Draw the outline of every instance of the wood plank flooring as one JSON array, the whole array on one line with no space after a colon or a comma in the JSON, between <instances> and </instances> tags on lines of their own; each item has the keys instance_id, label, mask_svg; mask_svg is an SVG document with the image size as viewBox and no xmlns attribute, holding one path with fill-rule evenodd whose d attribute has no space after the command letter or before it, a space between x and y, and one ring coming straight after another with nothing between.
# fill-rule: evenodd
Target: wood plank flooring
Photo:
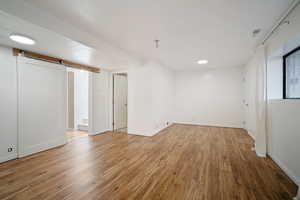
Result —
<instances>
[{"instance_id":1,"label":"wood plank flooring","mask_svg":"<svg viewBox=\"0 0 300 200\"><path fill-rule=\"evenodd\" d=\"M251 150L253 142L243 129L239 129L193 126L175 124L152 137L144 137L110 132L95 136L80 137L70 141L67 145L20 159L0 164L0 199L19 199L23 200L32 199L40 200L44 199L53 200L67 199L71 200L82 199L100 199L107 200L144 199L153 200L157 199L168 200L274 200L289 200L296 195L297 187L275 164L270 158L258 158Z\"/></svg>"},{"instance_id":2,"label":"wood plank flooring","mask_svg":"<svg viewBox=\"0 0 300 200\"><path fill-rule=\"evenodd\" d=\"M71 140L76 140L81 137L88 137L88 133L87 131L73 130L68 130L67 132L66 130L66 133L68 141L69 142L73 141Z\"/></svg>"},{"instance_id":3,"label":"wood plank flooring","mask_svg":"<svg viewBox=\"0 0 300 200\"><path fill-rule=\"evenodd\" d=\"M115 130L115 132L122 133L127 133L127 126L126 128L122 128Z\"/></svg>"}]
</instances>

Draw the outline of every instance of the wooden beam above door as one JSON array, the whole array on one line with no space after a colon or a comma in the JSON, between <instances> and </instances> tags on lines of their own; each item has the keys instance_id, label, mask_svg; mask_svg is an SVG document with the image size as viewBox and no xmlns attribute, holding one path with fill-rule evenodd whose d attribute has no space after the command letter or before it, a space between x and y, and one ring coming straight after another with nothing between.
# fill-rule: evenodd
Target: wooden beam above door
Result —
<instances>
[{"instance_id":1,"label":"wooden beam above door","mask_svg":"<svg viewBox=\"0 0 300 200\"><path fill-rule=\"evenodd\" d=\"M33 58L33 59L42 60L55 63L64 65L68 67L84 70L93 72L98 73L100 73L100 68L92 66L89 66L73 62L59 58L49 56L36 53L19 49L13 48L13 54L14 56L18 56L20 54L26 57Z\"/></svg>"}]
</instances>

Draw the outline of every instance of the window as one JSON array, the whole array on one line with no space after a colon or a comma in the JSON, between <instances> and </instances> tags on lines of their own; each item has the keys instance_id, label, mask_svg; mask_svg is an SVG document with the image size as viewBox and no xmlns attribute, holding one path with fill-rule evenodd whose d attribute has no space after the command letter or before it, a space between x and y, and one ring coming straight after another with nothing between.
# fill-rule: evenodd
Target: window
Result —
<instances>
[{"instance_id":1,"label":"window","mask_svg":"<svg viewBox=\"0 0 300 200\"><path fill-rule=\"evenodd\" d=\"M283 57L283 75L284 73L283 80L283 98L286 99L300 99L300 46L284 56Z\"/></svg>"}]
</instances>

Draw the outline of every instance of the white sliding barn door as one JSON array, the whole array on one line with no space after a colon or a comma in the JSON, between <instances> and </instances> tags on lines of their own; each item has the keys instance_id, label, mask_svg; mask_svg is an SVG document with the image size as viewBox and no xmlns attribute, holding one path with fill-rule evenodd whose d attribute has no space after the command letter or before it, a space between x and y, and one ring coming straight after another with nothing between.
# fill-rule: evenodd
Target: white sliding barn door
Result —
<instances>
[{"instance_id":1,"label":"white sliding barn door","mask_svg":"<svg viewBox=\"0 0 300 200\"><path fill-rule=\"evenodd\" d=\"M0 108L0 163L9 160L13 159L17 157L17 96L17 82L16 58L11 54L11 50L12 49L0 46L0 103L1 101Z\"/></svg>"},{"instance_id":2,"label":"white sliding barn door","mask_svg":"<svg viewBox=\"0 0 300 200\"><path fill-rule=\"evenodd\" d=\"M35 60L18 56L18 78L19 96L18 100L19 108L19 137L18 141L19 149L19 157L21 157L52 148L66 143L66 137L65 133L66 129L67 90L67 79L66 68L61 65Z\"/></svg>"},{"instance_id":3,"label":"white sliding barn door","mask_svg":"<svg viewBox=\"0 0 300 200\"><path fill-rule=\"evenodd\" d=\"M114 129L126 128L127 126L127 77L126 75L116 74L114 76Z\"/></svg>"}]
</instances>

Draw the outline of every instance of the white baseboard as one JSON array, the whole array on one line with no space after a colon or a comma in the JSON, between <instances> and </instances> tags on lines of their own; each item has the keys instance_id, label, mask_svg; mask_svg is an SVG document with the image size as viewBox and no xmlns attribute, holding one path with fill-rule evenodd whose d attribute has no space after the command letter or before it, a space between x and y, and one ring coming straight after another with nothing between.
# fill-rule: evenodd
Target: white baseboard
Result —
<instances>
[{"instance_id":1,"label":"white baseboard","mask_svg":"<svg viewBox=\"0 0 300 200\"><path fill-rule=\"evenodd\" d=\"M163 127L161 127L153 131L151 136L153 136L167 128L173 124L174 123L169 123L169 124Z\"/></svg>"},{"instance_id":2,"label":"white baseboard","mask_svg":"<svg viewBox=\"0 0 300 200\"><path fill-rule=\"evenodd\" d=\"M244 127L244 131L245 129L246 131L251 138L255 141L255 139L254 134L246 129Z\"/></svg>"},{"instance_id":3,"label":"white baseboard","mask_svg":"<svg viewBox=\"0 0 300 200\"><path fill-rule=\"evenodd\" d=\"M228 128L243 128L242 126L232 125L219 124L207 123L198 123L194 122L196 123L192 122L180 122L177 121L173 123L176 124L180 124L193 125L204 126L213 127Z\"/></svg>"},{"instance_id":4,"label":"white baseboard","mask_svg":"<svg viewBox=\"0 0 300 200\"><path fill-rule=\"evenodd\" d=\"M12 153L10 154L5 156L1 156L0 159L0 163L5 162L10 160L15 159L18 157L17 153Z\"/></svg>"},{"instance_id":5,"label":"white baseboard","mask_svg":"<svg viewBox=\"0 0 300 200\"><path fill-rule=\"evenodd\" d=\"M132 135L143 136L149 137L153 136L153 131L134 131L130 130L132 131L128 131L128 134Z\"/></svg>"},{"instance_id":6,"label":"white baseboard","mask_svg":"<svg viewBox=\"0 0 300 200\"><path fill-rule=\"evenodd\" d=\"M36 153L47 150L60 146L61 146L67 143L66 135L57 139L42 143L33 145L25 148L26 149L20 149L19 156L20 158L23 157Z\"/></svg>"},{"instance_id":7,"label":"white baseboard","mask_svg":"<svg viewBox=\"0 0 300 200\"><path fill-rule=\"evenodd\" d=\"M168 127L172 125L174 123L169 123L169 124L163 127L158 128L158 129L147 131L133 131L132 130L130 131L129 129L128 134L143 136L150 137L151 137L155 135L163 130Z\"/></svg>"},{"instance_id":8,"label":"white baseboard","mask_svg":"<svg viewBox=\"0 0 300 200\"><path fill-rule=\"evenodd\" d=\"M266 154L261 154L259 153L255 150L257 156L259 157L266 158Z\"/></svg>"},{"instance_id":9,"label":"white baseboard","mask_svg":"<svg viewBox=\"0 0 300 200\"><path fill-rule=\"evenodd\" d=\"M272 159L286 174L296 185L300 186L300 177L298 177L287 167L278 159L275 157L271 155L269 155ZM299 197L299 194L298 195Z\"/></svg>"},{"instance_id":10,"label":"white baseboard","mask_svg":"<svg viewBox=\"0 0 300 200\"><path fill-rule=\"evenodd\" d=\"M109 129L104 129L106 130L103 130L95 132L90 132L89 130L88 135L92 135L91 136L105 133L109 131L113 131Z\"/></svg>"},{"instance_id":11,"label":"white baseboard","mask_svg":"<svg viewBox=\"0 0 300 200\"><path fill-rule=\"evenodd\" d=\"M127 134L131 135L142 136L147 137L151 137L152 136L151 133L146 133L145 130L143 134L136 132L128 132Z\"/></svg>"}]
</instances>

